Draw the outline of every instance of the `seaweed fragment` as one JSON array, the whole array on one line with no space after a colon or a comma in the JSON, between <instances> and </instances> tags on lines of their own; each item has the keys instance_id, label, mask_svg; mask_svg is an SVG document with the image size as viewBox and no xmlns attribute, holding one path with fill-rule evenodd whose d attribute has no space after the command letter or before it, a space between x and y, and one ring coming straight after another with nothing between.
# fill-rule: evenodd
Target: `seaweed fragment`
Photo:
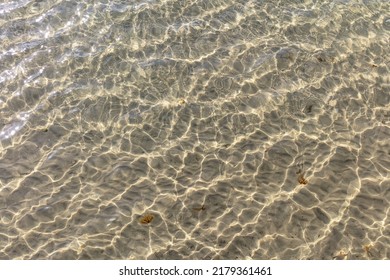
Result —
<instances>
[{"instance_id":1,"label":"seaweed fragment","mask_svg":"<svg viewBox=\"0 0 390 280\"><path fill-rule=\"evenodd\" d=\"M150 214L146 214L140 218L139 221L142 224L147 224L151 223L154 218L154 216Z\"/></svg>"}]
</instances>

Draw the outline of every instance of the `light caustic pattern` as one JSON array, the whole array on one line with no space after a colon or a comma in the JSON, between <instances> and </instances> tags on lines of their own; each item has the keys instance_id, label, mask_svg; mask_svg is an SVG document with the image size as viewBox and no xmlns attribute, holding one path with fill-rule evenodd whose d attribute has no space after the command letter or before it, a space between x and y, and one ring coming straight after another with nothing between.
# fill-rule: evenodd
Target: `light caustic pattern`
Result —
<instances>
[{"instance_id":1,"label":"light caustic pattern","mask_svg":"<svg viewBox=\"0 0 390 280\"><path fill-rule=\"evenodd\" d=\"M388 1L227 1L184 1L180 0L104 1L26 0L0 3L0 259L390 259L390 177L390 104L389 87L390 5Z\"/></svg>"}]
</instances>

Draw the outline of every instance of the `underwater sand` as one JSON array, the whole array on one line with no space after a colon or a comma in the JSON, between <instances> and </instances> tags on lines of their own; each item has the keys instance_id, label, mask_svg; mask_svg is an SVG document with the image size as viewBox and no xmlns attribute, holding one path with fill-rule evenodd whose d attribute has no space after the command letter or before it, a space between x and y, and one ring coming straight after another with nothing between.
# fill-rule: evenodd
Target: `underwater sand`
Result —
<instances>
[{"instance_id":1,"label":"underwater sand","mask_svg":"<svg viewBox=\"0 0 390 280\"><path fill-rule=\"evenodd\" d=\"M390 1L311 0L301 1L242 1L122 0L76 1L54 0L43 1L21 0L0 3L0 259L390 259Z\"/></svg>"}]
</instances>

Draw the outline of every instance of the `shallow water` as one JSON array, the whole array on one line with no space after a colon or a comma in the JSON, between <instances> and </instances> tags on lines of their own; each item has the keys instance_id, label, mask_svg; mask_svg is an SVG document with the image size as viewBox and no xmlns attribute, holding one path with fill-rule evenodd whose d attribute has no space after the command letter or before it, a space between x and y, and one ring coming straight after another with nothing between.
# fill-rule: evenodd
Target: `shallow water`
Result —
<instances>
[{"instance_id":1,"label":"shallow water","mask_svg":"<svg viewBox=\"0 0 390 280\"><path fill-rule=\"evenodd\" d=\"M0 259L390 259L390 75L390 1L311 0L279 1L212 1L152 0L128 1L2 0L0 11Z\"/></svg>"}]
</instances>

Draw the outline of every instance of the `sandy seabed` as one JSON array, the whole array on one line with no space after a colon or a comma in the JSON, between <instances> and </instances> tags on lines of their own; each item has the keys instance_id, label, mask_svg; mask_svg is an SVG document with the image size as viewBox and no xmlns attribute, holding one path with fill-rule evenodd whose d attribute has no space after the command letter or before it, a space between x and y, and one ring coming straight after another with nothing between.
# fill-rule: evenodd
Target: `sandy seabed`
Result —
<instances>
[{"instance_id":1,"label":"sandy seabed","mask_svg":"<svg viewBox=\"0 0 390 280\"><path fill-rule=\"evenodd\" d=\"M80 1L51 0L0 3L0 259L390 259L390 74L390 3L386 1L201 1Z\"/></svg>"}]
</instances>

